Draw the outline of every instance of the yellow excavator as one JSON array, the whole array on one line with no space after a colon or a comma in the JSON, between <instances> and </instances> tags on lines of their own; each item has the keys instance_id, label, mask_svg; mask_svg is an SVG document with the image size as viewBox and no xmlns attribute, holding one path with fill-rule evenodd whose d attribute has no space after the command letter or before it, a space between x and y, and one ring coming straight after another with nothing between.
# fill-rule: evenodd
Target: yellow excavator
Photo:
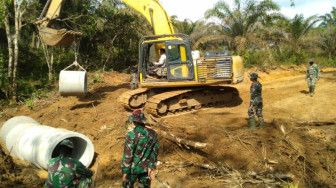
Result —
<instances>
[{"instance_id":1,"label":"yellow excavator","mask_svg":"<svg viewBox=\"0 0 336 188\"><path fill-rule=\"evenodd\" d=\"M234 99L239 97L238 90L231 86L243 81L244 70L242 58L239 56L231 56L223 52L208 52L205 57L197 57L197 52L193 57L191 41L188 35L180 34L175 34L172 24L168 15L161 5L157 0L122 0L128 5L141 13L147 20L153 28L154 36L144 36L139 42L139 53L138 70L139 88L124 93L120 96L119 100L123 106L129 109L135 109L144 107L145 111L156 116L163 116L172 113L176 113L187 110L195 109L199 109L205 106L210 106L230 103ZM60 33L53 33L55 37L50 37L49 31L47 32L48 37L41 37L46 33L44 30L49 30L48 26L50 20L55 18L56 10L59 15L59 9L54 7L60 7L65 0L52 0L47 14L54 16L47 16L39 21L40 27L38 27L40 32L41 38L49 38L43 41L47 44L65 44L64 39L67 43L70 37L77 36L67 31ZM159 59L161 49L164 49L166 57L165 63L160 75L153 75L153 62Z\"/></svg>"}]
</instances>

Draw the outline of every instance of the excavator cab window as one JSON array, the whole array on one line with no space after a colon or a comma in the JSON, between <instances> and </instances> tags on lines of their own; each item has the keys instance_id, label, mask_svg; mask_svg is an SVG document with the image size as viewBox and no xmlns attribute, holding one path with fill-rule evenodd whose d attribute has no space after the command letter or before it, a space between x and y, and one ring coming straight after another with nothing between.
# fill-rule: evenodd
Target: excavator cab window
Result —
<instances>
[{"instance_id":1,"label":"excavator cab window","mask_svg":"<svg viewBox=\"0 0 336 188\"><path fill-rule=\"evenodd\" d=\"M141 72L145 79L146 78L150 78L148 79L154 78L158 78L163 79L161 78L167 79L167 76L166 69L161 68L166 66L167 65L153 65L153 62L159 62L160 56L161 58L160 49L165 48L165 44L163 43L146 43L141 45L140 58L140 66ZM161 70L165 70L164 72Z\"/></svg>"},{"instance_id":2,"label":"excavator cab window","mask_svg":"<svg viewBox=\"0 0 336 188\"><path fill-rule=\"evenodd\" d=\"M192 61L190 48L183 42L185 41L168 41L166 44L168 51L167 56L167 67L168 79L171 80L190 80L194 79L194 69Z\"/></svg>"}]
</instances>

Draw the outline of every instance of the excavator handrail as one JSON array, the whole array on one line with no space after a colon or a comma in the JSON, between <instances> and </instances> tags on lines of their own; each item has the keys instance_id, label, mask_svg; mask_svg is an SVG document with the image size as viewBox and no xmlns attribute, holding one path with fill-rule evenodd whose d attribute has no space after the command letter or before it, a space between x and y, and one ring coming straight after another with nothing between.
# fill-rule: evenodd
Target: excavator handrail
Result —
<instances>
[{"instance_id":1,"label":"excavator handrail","mask_svg":"<svg viewBox=\"0 0 336 188\"><path fill-rule=\"evenodd\" d=\"M176 34L172 34L158 35L145 36L140 39L139 44L140 45L146 41L153 40L159 40L160 38L164 38L166 42L167 38L169 39L167 40L174 40L179 38L186 41L191 45L191 41L189 36L185 34L179 33Z\"/></svg>"}]
</instances>

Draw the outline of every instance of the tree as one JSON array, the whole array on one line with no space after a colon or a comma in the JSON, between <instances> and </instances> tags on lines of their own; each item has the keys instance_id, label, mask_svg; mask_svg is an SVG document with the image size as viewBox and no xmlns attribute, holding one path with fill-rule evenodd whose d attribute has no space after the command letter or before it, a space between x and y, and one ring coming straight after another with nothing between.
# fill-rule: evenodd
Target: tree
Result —
<instances>
[{"instance_id":1,"label":"tree","mask_svg":"<svg viewBox=\"0 0 336 188\"><path fill-rule=\"evenodd\" d=\"M326 27L330 26L334 26L335 28L336 24L336 8L334 7L332 7L332 11L331 12L326 14L319 17L321 20L322 21L319 26L322 27L326 28Z\"/></svg>"},{"instance_id":2,"label":"tree","mask_svg":"<svg viewBox=\"0 0 336 188\"><path fill-rule=\"evenodd\" d=\"M286 37L285 38L285 42L291 47L293 54L298 53L298 51L302 49L307 41L305 37L306 37L308 33L313 27L315 23L319 21L316 15L310 16L306 20L302 14L301 15L297 15L292 19L288 20L285 24L285 29L287 33Z\"/></svg>"},{"instance_id":3,"label":"tree","mask_svg":"<svg viewBox=\"0 0 336 188\"><path fill-rule=\"evenodd\" d=\"M240 0L235 0L233 9L226 3L223 1L218 2L212 9L206 11L205 16L206 18L215 17L221 21L221 31L216 33L212 36L207 38L211 40L211 38L214 40L221 41L223 44L228 46L229 50L237 51L240 52L248 47L253 47L257 40L255 35L259 28L262 27L265 22L272 17L278 13L274 12L279 10L279 8L273 1L269 0L265 0L258 2L251 0L247 0L243 5Z\"/></svg>"},{"instance_id":4,"label":"tree","mask_svg":"<svg viewBox=\"0 0 336 188\"><path fill-rule=\"evenodd\" d=\"M13 64L14 52L13 39L11 31L11 26L9 21L10 19L10 15L9 6L11 3L11 1L9 0L5 1L2 1L1 7L1 17L4 22L6 33L7 39L8 57L8 77L12 82L13 84L13 72L12 68ZM11 95L13 96L14 95L14 91ZM13 90L13 87L10 89ZM9 95L9 93L6 94Z\"/></svg>"},{"instance_id":5,"label":"tree","mask_svg":"<svg viewBox=\"0 0 336 188\"><path fill-rule=\"evenodd\" d=\"M212 23L207 23L203 20L197 20L196 22L192 22L192 21L188 19L184 19L183 21L177 21L176 16L172 16L172 22L176 33L181 33L189 35L191 39L193 46L191 47L195 50L201 50L205 48L209 49L212 45L211 41L210 41L206 44L207 43L203 42L207 35L208 36L212 36L214 31L216 30L217 26ZM218 47L218 44L214 46Z\"/></svg>"},{"instance_id":6,"label":"tree","mask_svg":"<svg viewBox=\"0 0 336 188\"><path fill-rule=\"evenodd\" d=\"M336 57L336 8L334 7L333 7L331 12L326 14L322 16L320 16L321 21L322 21L319 26L323 28L323 29L320 40L319 40L321 48L322 48L327 55L330 61Z\"/></svg>"},{"instance_id":7,"label":"tree","mask_svg":"<svg viewBox=\"0 0 336 188\"><path fill-rule=\"evenodd\" d=\"M5 25L7 38L9 59L8 62L8 76L11 82L11 96L12 102L17 102L17 72L19 52L20 31L22 27L22 19L25 14L26 9L28 5L26 1L22 0L13 0L15 1L8 0L4 0L1 5L2 9L1 10ZM14 20L14 28L11 24L10 19ZM13 6L14 18L10 7L10 6Z\"/></svg>"}]
</instances>

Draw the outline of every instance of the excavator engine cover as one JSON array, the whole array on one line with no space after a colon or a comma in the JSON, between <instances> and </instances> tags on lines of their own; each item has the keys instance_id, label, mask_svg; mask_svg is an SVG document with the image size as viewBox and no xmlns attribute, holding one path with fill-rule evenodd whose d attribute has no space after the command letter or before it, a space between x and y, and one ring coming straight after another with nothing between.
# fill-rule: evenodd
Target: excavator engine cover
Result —
<instances>
[{"instance_id":1,"label":"excavator engine cover","mask_svg":"<svg viewBox=\"0 0 336 188\"><path fill-rule=\"evenodd\" d=\"M82 34L81 32L71 31L72 30L68 31L66 29L62 29L58 30L46 27L40 27L39 30L39 34L41 38L44 43L50 46L67 46L71 44L76 38L81 36Z\"/></svg>"}]
</instances>

